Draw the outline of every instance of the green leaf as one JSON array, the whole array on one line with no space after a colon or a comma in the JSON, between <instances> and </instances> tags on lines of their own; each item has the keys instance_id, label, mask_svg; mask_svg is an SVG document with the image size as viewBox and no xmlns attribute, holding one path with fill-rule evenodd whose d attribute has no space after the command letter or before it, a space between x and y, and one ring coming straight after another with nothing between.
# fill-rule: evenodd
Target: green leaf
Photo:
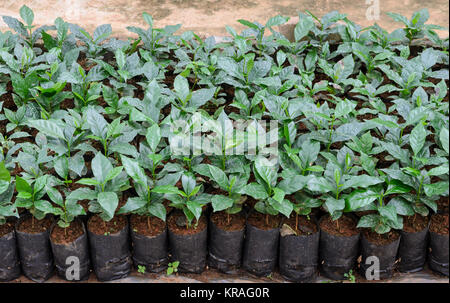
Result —
<instances>
[{"instance_id":1,"label":"green leaf","mask_svg":"<svg viewBox=\"0 0 450 303\"><path fill-rule=\"evenodd\" d=\"M347 180L344 183L341 189L342 190L344 190L350 188L356 188L360 187L362 188L366 188L372 185L378 184L384 182L380 178L366 175L361 175L359 176L352 176Z\"/></svg>"},{"instance_id":2,"label":"green leaf","mask_svg":"<svg viewBox=\"0 0 450 303\"><path fill-rule=\"evenodd\" d=\"M123 49L118 48L115 52L115 56L119 70L123 70L124 67L126 63L126 58L125 53L121 50Z\"/></svg>"},{"instance_id":3,"label":"green leaf","mask_svg":"<svg viewBox=\"0 0 450 303\"><path fill-rule=\"evenodd\" d=\"M161 203L152 203L149 207L149 211L151 215L152 215L159 218L164 221L166 220L166 210L165 206Z\"/></svg>"},{"instance_id":4,"label":"green leaf","mask_svg":"<svg viewBox=\"0 0 450 303\"><path fill-rule=\"evenodd\" d=\"M427 184L423 185L424 191L426 195L430 197L433 196L441 196L445 194L448 194L449 190L449 182L447 181L441 181L439 182L433 183L431 184Z\"/></svg>"},{"instance_id":5,"label":"green leaf","mask_svg":"<svg viewBox=\"0 0 450 303\"><path fill-rule=\"evenodd\" d=\"M289 17L286 17L278 15L274 17L273 17L268 20L266 24L266 28L269 28L274 26L278 26L285 23L289 20Z\"/></svg>"},{"instance_id":6,"label":"green leaf","mask_svg":"<svg viewBox=\"0 0 450 303\"><path fill-rule=\"evenodd\" d=\"M332 197L328 197L325 202L324 205L332 217L336 212L338 212L343 211L345 207L345 200L343 199L336 199Z\"/></svg>"},{"instance_id":7,"label":"green leaf","mask_svg":"<svg viewBox=\"0 0 450 303\"><path fill-rule=\"evenodd\" d=\"M1 195L9 188L10 184L10 182L9 181L1 180L0 178L0 194ZM1 203L4 201L1 201L0 204L1 206ZM2 197L0 196L0 200Z\"/></svg>"},{"instance_id":8,"label":"green leaf","mask_svg":"<svg viewBox=\"0 0 450 303\"><path fill-rule=\"evenodd\" d=\"M109 172L112 171L113 167L109 160L100 152L99 151L91 162L91 165L94 176L97 181L101 184L106 182L106 178Z\"/></svg>"},{"instance_id":9,"label":"green leaf","mask_svg":"<svg viewBox=\"0 0 450 303\"><path fill-rule=\"evenodd\" d=\"M396 211L397 214L403 216L411 216L415 214L415 212L410 203L407 201L399 197L396 197L392 198L388 204L389 205L393 205L391 206L395 207Z\"/></svg>"},{"instance_id":10,"label":"green leaf","mask_svg":"<svg viewBox=\"0 0 450 303\"><path fill-rule=\"evenodd\" d=\"M54 208L50 202L43 200L39 200L35 202L34 205L36 208L45 214L49 213L53 213L57 212L55 208Z\"/></svg>"},{"instance_id":11,"label":"green leaf","mask_svg":"<svg viewBox=\"0 0 450 303\"><path fill-rule=\"evenodd\" d=\"M175 93L176 91L178 97L183 103L186 102L190 93L189 86L188 82L186 78L180 75L177 75L174 81L174 85Z\"/></svg>"},{"instance_id":12,"label":"green leaf","mask_svg":"<svg viewBox=\"0 0 450 303\"><path fill-rule=\"evenodd\" d=\"M449 152L449 130L445 128L442 128L440 132L440 140L443 148L448 154Z\"/></svg>"},{"instance_id":13,"label":"green leaf","mask_svg":"<svg viewBox=\"0 0 450 303\"><path fill-rule=\"evenodd\" d=\"M54 121L52 120L31 120L27 122L30 126L35 128L37 129L44 134L52 137L59 138L65 140L65 137L63 129Z\"/></svg>"},{"instance_id":14,"label":"green leaf","mask_svg":"<svg viewBox=\"0 0 450 303\"><path fill-rule=\"evenodd\" d=\"M152 189L151 192L162 194L180 194L180 190L177 187L169 185L159 185L161 186L157 186Z\"/></svg>"},{"instance_id":15,"label":"green leaf","mask_svg":"<svg viewBox=\"0 0 450 303\"><path fill-rule=\"evenodd\" d=\"M127 203L122 207L121 207L117 213L118 214L128 214L140 209L146 205L147 203L148 202L144 199L139 197L130 197L129 199L128 197Z\"/></svg>"},{"instance_id":16,"label":"green leaf","mask_svg":"<svg viewBox=\"0 0 450 303\"><path fill-rule=\"evenodd\" d=\"M123 168L123 166L121 166L113 168L113 170L109 171L105 179L105 182L107 182L114 179L115 178L122 172Z\"/></svg>"},{"instance_id":17,"label":"green leaf","mask_svg":"<svg viewBox=\"0 0 450 303\"><path fill-rule=\"evenodd\" d=\"M433 168L432 169L428 171L427 175L430 176L440 176L446 174L448 174L449 171L448 162L447 165L443 165Z\"/></svg>"},{"instance_id":18,"label":"green leaf","mask_svg":"<svg viewBox=\"0 0 450 303\"><path fill-rule=\"evenodd\" d=\"M99 181L96 180L91 178L83 178L79 180L75 183L86 185L98 185L100 184Z\"/></svg>"},{"instance_id":19,"label":"green leaf","mask_svg":"<svg viewBox=\"0 0 450 303\"><path fill-rule=\"evenodd\" d=\"M77 201L86 200L93 200L97 198L97 195L95 191L88 188L79 188L75 190L70 192L70 194L65 198L68 200L73 200ZM88 180L90 179L86 179L84 180Z\"/></svg>"},{"instance_id":20,"label":"green leaf","mask_svg":"<svg viewBox=\"0 0 450 303\"><path fill-rule=\"evenodd\" d=\"M49 197L53 202L62 207L64 207L64 202L63 198L61 194L57 189L50 187L51 188L47 188L46 192Z\"/></svg>"},{"instance_id":21,"label":"green leaf","mask_svg":"<svg viewBox=\"0 0 450 303\"><path fill-rule=\"evenodd\" d=\"M208 165L209 170L211 177L222 189L227 190L229 185L228 179L226 175L221 169L217 167L212 165Z\"/></svg>"},{"instance_id":22,"label":"green leaf","mask_svg":"<svg viewBox=\"0 0 450 303\"><path fill-rule=\"evenodd\" d=\"M399 126L398 124L388 120L384 120L380 118L376 118L369 121L374 122L376 123L384 126L388 128L399 128Z\"/></svg>"},{"instance_id":23,"label":"green leaf","mask_svg":"<svg viewBox=\"0 0 450 303\"><path fill-rule=\"evenodd\" d=\"M100 192L97 197L97 200L101 207L103 211L104 211L108 218L112 219L114 217L115 211L118 205L118 198L116 193L112 192Z\"/></svg>"},{"instance_id":24,"label":"green leaf","mask_svg":"<svg viewBox=\"0 0 450 303\"><path fill-rule=\"evenodd\" d=\"M337 105L335 111L335 117L338 118L348 115L356 106L356 104L349 101L345 99L345 100L340 101Z\"/></svg>"},{"instance_id":25,"label":"green leaf","mask_svg":"<svg viewBox=\"0 0 450 303\"><path fill-rule=\"evenodd\" d=\"M387 206L382 206L378 208L378 210L381 216L386 218L392 221L396 222L397 220L397 214L396 209L394 205L385 205Z\"/></svg>"},{"instance_id":26,"label":"green leaf","mask_svg":"<svg viewBox=\"0 0 450 303\"><path fill-rule=\"evenodd\" d=\"M280 203L281 203L285 196L285 192L283 190L276 187L276 188L273 189L274 193L272 198L276 201Z\"/></svg>"},{"instance_id":27,"label":"green leaf","mask_svg":"<svg viewBox=\"0 0 450 303\"><path fill-rule=\"evenodd\" d=\"M318 177L314 176L308 181L307 186L309 190L318 192L325 193L332 191L335 189L333 186L326 178L322 177Z\"/></svg>"},{"instance_id":28,"label":"green leaf","mask_svg":"<svg viewBox=\"0 0 450 303\"><path fill-rule=\"evenodd\" d=\"M359 209L369 205L378 198L378 194L370 189L358 189L349 194L345 199L346 200L346 204L345 211L349 212L351 211L355 211Z\"/></svg>"},{"instance_id":29,"label":"green leaf","mask_svg":"<svg viewBox=\"0 0 450 303\"><path fill-rule=\"evenodd\" d=\"M276 174L277 174L274 166L270 161L265 158L259 155L255 161L255 169L261 178L265 181L267 185L271 188L273 184L276 180Z\"/></svg>"},{"instance_id":30,"label":"green leaf","mask_svg":"<svg viewBox=\"0 0 450 303\"><path fill-rule=\"evenodd\" d=\"M284 215L288 218L289 218L293 210L293 205L289 200L285 199L281 200L280 202L275 200L276 199L269 198L269 202L272 207L276 210Z\"/></svg>"},{"instance_id":31,"label":"green leaf","mask_svg":"<svg viewBox=\"0 0 450 303\"><path fill-rule=\"evenodd\" d=\"M33 191L31 187L28 183L27 181L22 178L18 176L16 176L16 188L17 192L21 192L30 193L30 195Z\"/></svg>"},{"instance_id":32,"label":"green leaf","mask_svg":"<svg viewBox=\"0 0 450 303\"><path fill-rule=\"evenodd\" d=\"M0 180L5 181L7 183L9 183L11 180L11 176L9 171L5 166L4 161L1 161L0 164Z\"/></svg>"},{"instance_id":33,"label":"green leaf","mask_svg":"<svg viewBox=\"0 0 450 303\"><path fill-rule=\"evenodd\" d=\"M242 19L238 19L237 21L242 24L249 27L254 29L259 30L259 27L255 24L249 21Z\"/></svg>"},{"instance_id":34,"label":"green leaf","mask_svg":"<svg viewBox=\"0 0 450 303\"><path fill-rule=\"evenodd\" d=\"M224 210L232 207L234 203L233 199L230 198L222 195L214 195L212 199L212 205L214 212L216 212Z\"/></svg>"},{"instance_id":35,"label":"green leaf","mask_svg":"<svg viewBox=\"0 0 450 303\"><path fill-rule=\"evenodd\" d=\"M357 228L373 228L378 224L379 220L379 219L378 215L374 214L371 214L361 217L357 225Z\"/></svg>"},{"instance_id":36,"label":"green leaf","mask_svg":"<svg viewBox=\"0 0 450 303\"><path fill-rule=\"evenodd\" d=\"M188 201L187 200L186 205L189 211L191 211L194 216L195 216L196 220L200 220L199 219L202 213L202 205L195 201Z\"/></svg>"},{"instance_id":37,"label":"green leaf","mask_svg":"<svg viewBox=\"0 0 450 303\"><path fill-rule=\"evenodd\" d=\"M254 183L247 184L241 191L241 193L248 195L252 197L257 200L262 200L268 198L268 195L263 185L256 183L252 182Z\"/></svg>"},{"instance_id":38,"label":"green leaf","mask_svg":"<svg viewBox=\"0 0 450 303\"><path fill-rule=\"evenodd\" d=\"M297 175L292 177L284 179L279 183L277 187L281 189L287 194L292 194L299 191L304 188L307 184L310 178L310 177L307 176Z\"/></svg>"},{"instance_id":39,"label":"green leaf","mask_svg":"<svg viewBox=\"0 0 450 303\"><path fill-rule=\"evenodd\" d=\"M151 28L153 28L153 20L152 16L145 12L143 12L143 16L144 20L150 27Z\"/></svg>"},{"instance_id":40,"label":"green leaf","mask_svg":"<svg viewBox=\"0 0 450 303\"><path fill-rule=\"evenodd\" d=\"M300 40L308 34L315 26L314 22L310 16L300 15L299 17L299 21L296 25L294 31L295 42Z\"/></svg>"},{"instance_id":41,"label":"green leaf","mask_svg":"<svg viewBox=\"0 0 450 303\"><path fill-rule=\"evenodd\" d=\"M121 155L122 164L125 169L126 173L137 183L143 185L141 186L147 187L147 177L145 173L143 168L141 167L140 166L138 162L127 157L123 155Z\"/></svg>"},{"instance_id":42,"label":"green leaf","mask_svg":"<svg viewBox=\"0 0 450 303\"><path fill-rule=\"evenodd\" d=\"M426 131L422 123L418 123L413 129L409 137L410 145L414 153L414 155L417 155L423 147L425 143L426 135L427 137Z\"/></svg>"},{"instance_id":43,"label":"green leaf","mask_svg":"<svg viewBox=\"0 0 450 303\"><path fill-rule=\"evenodd\" d=\"M147 130L146 137L147 142L152 150L153 151L155 151L161 139L160 129L158 125L156 124L154 124Z\"/></svg>"},{"instance_id":44,"label":"green leaf","mask_svg":"<svg viewBox=\"0 0 450 303\"><path fill-rule=\"evenodd\" d=\"M28 7L25 5L23 5L20 9L20 15L21 17L29 27L31 27L33 23L34 19L34 14L32 10Z\"/></svg>"}]
</instances>

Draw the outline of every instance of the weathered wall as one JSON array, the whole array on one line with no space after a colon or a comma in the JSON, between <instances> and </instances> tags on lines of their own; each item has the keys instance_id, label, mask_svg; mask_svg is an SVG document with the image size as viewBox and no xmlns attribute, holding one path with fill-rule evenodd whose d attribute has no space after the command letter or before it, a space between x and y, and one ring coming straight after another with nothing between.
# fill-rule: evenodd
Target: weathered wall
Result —
<instances>
[{"instance_id":1,"label":"weathered wall","mask_svg":"<svg viewBox=\"0 0 450 303\"><path fill-rule=\"evenodd\" d=\"M279 14L295 17L298 11L303 11L307 9L319 16L333 10L348 14L351 20L363 26L371 25L375 22L388 29L393 29L401 25L394 22L387 16L385 12L396 12L410 17L413 12L424 7L429 8L431 23L448 27L449 21L449 2L445 0L431 0L427 1L413 0L343 0L339 1L325 0L252 0L248 1L242 0L113 0L107 1L97 0L0 0L0 15L18 16L19 8L25 3L34 10L37 25L53 23L55 17L61 17L67 21L77 23L92 31L96 25L107 23L112 24L115 35L122 37L129 35L126 25L144 26L141 14L145 11L154 16L157 27L173 24L182 23L184 30L193 30L198 34L222 36L227 34L224 25L229 25L240 31L244 27L235 21L242 18L261 22L265 22L269 17ZM374 2L379 2L380 16L379 20L367 20L366 11ZM0 19L0 30L5 30L5 24ZM447 37L448 31L438 33L442 36Z\"/></svg>"}]
</instances>

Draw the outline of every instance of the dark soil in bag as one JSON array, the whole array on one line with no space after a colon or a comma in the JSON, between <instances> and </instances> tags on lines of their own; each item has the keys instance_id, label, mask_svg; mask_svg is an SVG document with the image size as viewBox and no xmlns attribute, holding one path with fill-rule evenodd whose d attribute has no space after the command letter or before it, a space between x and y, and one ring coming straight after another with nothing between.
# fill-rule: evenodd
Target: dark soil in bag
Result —
<instances>
[{"instance_id":1,"label":"dark soil in bag","mask_svg":"<svg viewBox=\"0 0 450 303\"><path fill-rule=\"evenodd\" d=\"M183 213L176 211L170 215L168 222L168 229L171 257L171 261L179 261L178 271L182 273L202 273L204 270L206 265L207 249L207 221L204 216L200 217L197 227L195 229L195 218L190 227L187 226L185 217Z\"/></svg>"},{"instance_id":2,"label":"dark soil in bag","mask_svg":"<svg viewBox=\"0 0 450 303\"><path fill-rule=\"evenodd\" d=\"M237 272L241 265L245 230L245 216L242 214L237 214L229 215L223 212L213 213L210 219L209 230L209 244L208 263L210 267L215 268L224 273L233 274Z\"/></svg>"},{"instance_id":3,"label":"dark soil in bag","mask_svg":"<svg viewBox=\"0 0 450 303\"><path fill-rule=\"evenodd\" d=\"M347 216L343 216L334 222L329 215L326 215L321 218L319 223L320 229L320 248L319 252L320 272L325 276L334 280L343 280L347 278L344 275L355 268L359 254L359 248L360 232L356 228L356 224L355 220Z\"/></svg>"},{"instance_id":4,"label":"dark soil in bag","mask_svg":"<svg viewBox=\"0 0 450 303\"><path fill-rule=\"evenodd\" d=\"M436 214L431 217L430 232L430 244L429 265L432 270L442 275L449 276L449 214Z\"/></svg>"},{"instance_id":5,"label":"dark soil in bag","mask_svg":"<svg viewBox=\"0 0 450 303\"><path fill-rule=\"evenodd\" d=\"M132 262L129 241L129 228L126 216L118 216L106 223L97 215L90 217L88 224L88 234L91 251L91 259L93 268L98 280L103 281L109 281L127 277L130 273L132 269Z\"/></svg>"},{"instance_id":6,"label":"dark soil in bag","mask_svg":"<svg viewBox=\"0 0 450 303\"><path fill-rule=\"evenodd\" d=\"M400 261L398 264L398 268L400 272L416 272L422 270L426 261L428 242L428 218L417 214L410 217L404 217L403 223L404 229L400 231L401 237L398 255Z\"/></svg>"},{"instance_id":7,"label":"dark soil in bag","mask_svg":"<svg viewBox=\"0 0 450 303\"><path fill-rule=\"evenodd\" d=\"M135 267L141 266L145 266L147 272L158 273L166 269L168 264L168 236L166 223L160 219L155 217L132 215L130 223L131 229L131 234L133 250L132 255Z\"/></svg>"},{"instance_id":8,"label":"dark soil in bag","mask_svg":"<svg viewBox=\"0 0 450 303\"><path fill-rule=\"evenodd\" d=\"M297 216L295 215L284 222L281 228L280 235L279 267L280 273L285 279L295 282L310 282L316 279L317 274L319 247L320 233L316 223L303 216Z\"/></svg>"},{"instance_id":9,"label":"dark soil in bag","mask_svg":"<svg viewBox=\"0 0 450 303\"><path fill-rule=\"evenodd\" d=\"M243 268L248 271L248 272L257 276L267 276L273 272L277 263L278 255L278 249L280 232L279 228L280 222L280 216L269 216L253 211L250 214L247 220L245 242L243 256Z\"/></svg>"},{"instance_id":10,"label":"dark soil in bag","mask_svg":"<svg viewBox=\"0 0 450 303\"><path fill-rule=\"evenodd\" d=\"M16 242L16 235L14 229L14 223L8 222L0 226L0 282L4 282L13 280L19 277L21 273L19 259Z\"/></svg>"},{"instance_id":11,"label":"dark soil in bag","mask_svg":"<svg viewBox=\"0 0 450 303\"><path fill-rule=\"evenodd\" d=\"M372 270L374 264L372 260L368 260L368 258L374 256L378 258L379 262L379 279L387 279L392 277L399 246L400 242L400 234L395 231L391 231L385 234L379 234L366 228L362 233L361 242L361 249L362 257L360 267L360 272L363 277L366 277L367 270L372 274L376 274L376 270Z\"/></svg>"},{"instance_id":12,"label":"dark soil in bag","mask_svg":"<svg viewBox=\"0 0 450 303\"><path fill-rule=\"evenodd\" d=\"M81 220L72 222L70 226L65 229L55 224L50 235L50 240L55 261L56 270L59 277L69 281L77 281L88 280L90 273L90 262L88 238L84 224Z\"/></svg>"},{"instance_id":13,"label":"dark soil in bag","mask_svg":"<svg viewBox=\"0 0 450 303\"><path fill-rule=\"evenodd\" d=\"M36 282L43 282L49 279L54 274L54 261L49 238L50 229L53 223L52 217L47 217L41 220L37 220L28 214L24 214L18 221L16 225L16 231L17 241L22 271L26 277Z\"/></svg>"}]
</instances>

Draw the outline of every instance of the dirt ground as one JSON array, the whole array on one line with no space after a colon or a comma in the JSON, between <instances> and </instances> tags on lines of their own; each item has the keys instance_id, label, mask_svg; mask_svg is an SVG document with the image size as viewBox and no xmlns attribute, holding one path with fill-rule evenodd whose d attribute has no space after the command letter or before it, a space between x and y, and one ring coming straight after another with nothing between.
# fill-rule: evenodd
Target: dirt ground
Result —
<instances>
[{"instance_id":1,"label":"dirt ground","mask_svg":"<svg viewBox=\"0 0 450 303\"><path fill-rule=\"evenodd\" d=\"M430 18L429 23L436 24L447 27L447 31L440 31L439 34L444 37L448 37L449 15L449 2L445 0L432 0L424 2L417 0L367 0L363 1L345 0L338 1L326 0L279 0L275 1L267 0L176 0L114 0L104 1L98 0L0 0L0 15L19 16L19 9L24 3L34 10L36 25L52 24L55 18L60 17L69 22L77 23L92 32L98 25L107 23L112 24L115 37L125 37L131 34L126 30L126 26L137 26L146 27L142 18L142 12L147 12L153 16L157 27L179 23L183 25L182 30L192 30L203 36L227 36L225 25L229 25L239 31L245 28L235 20L242 19L264 23L269 18L278 14L293 17L290 23L295 23L298 12L308 10L320 17L326 13L333 10L348 14L349 19L363 26L369 26L375 22L390 31L400 26L387 16L386 12L397 12L410 18L413 12L425 7L429 8ZM366 15L368 8L379 3L379 20L369 20ZM0 30L6 30L6 26L0 19Z\"/></svg>"},{"instance_id":2,"label":"dirt ground","mask_svg":"<svg viewBox=\"0 0 450 303\"><path fill-rule=\"evenodd\" d=\"M253 276L242 270L238 273L234 275L223 274L213 269L207 269L201 274L175 274L168 277L165 273L157 274L141 274L134 271L126 278L110 282L115 283L252 283L256 282L263 283L286 283L287 281L282 278L279 273L275 272L269 277L264 277L258 278ZM395 272L391 279L379 281L368 281L355 272L355 283L373 283L377 282L388 283L449 283L449 278L434 273L426 267L424 270L415 273L405 274ZM349 281L333 281L319 275L314 283L349 283ZM47 283L69 283L55 275L47 281ZM23 276L9 283L34 283L26 277ZM99 283L94 274L92 272L89 279L80 283Z\"/></svg>"}]
</instances>

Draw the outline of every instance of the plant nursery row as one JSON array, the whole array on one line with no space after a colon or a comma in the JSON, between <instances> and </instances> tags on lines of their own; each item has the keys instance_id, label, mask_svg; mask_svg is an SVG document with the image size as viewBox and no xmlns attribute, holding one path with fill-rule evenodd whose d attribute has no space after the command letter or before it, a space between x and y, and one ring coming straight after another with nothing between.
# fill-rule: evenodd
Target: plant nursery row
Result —
<instances>
[{"instance_id":1,"label":"plant nursery row","mask_svg":"<svg viewBox=\"0 0 450 303\"><path fill-rule=\"evenodd\" d=\"M57 18L53 25L35 26L33 10L23 5L19 18L2 16L10 30L0 34L0 281L11 281L22 275L41 283L56 273L69 281L68 271L77 263L79 280L87 279L92 269L100 282L127 277L135 266L142 273L177 271L181 273L202 273L207 266L225 273L236 273L241 268L256 276L268 276L276 269L287 280L299 282L314 281L318 274L334 280L346 279L358 270L364 278L376 259L379 265L375 270L381 279L390 278L395 271L416 272L427 266L434 272L449 276L449 114L448 97L449 65L448 38L442 39L436 33L442 27L428 24L428 10L416 11L410 19L395 13L387 13L400 27L390 33L377 25L362 28L335 10L319 18L308 12L300 13L291 41L276 30L290 18L276 15L264 24L238 19L246 28L240 33L227 26L228 37L218 41L213 37L202 38L190 31L180 32L180 24L157 29L150 14L142 14L147 28L129 27L130 39L114 39L110 25L100 25L93 33Z\"/></svg>"}]
</instances>

